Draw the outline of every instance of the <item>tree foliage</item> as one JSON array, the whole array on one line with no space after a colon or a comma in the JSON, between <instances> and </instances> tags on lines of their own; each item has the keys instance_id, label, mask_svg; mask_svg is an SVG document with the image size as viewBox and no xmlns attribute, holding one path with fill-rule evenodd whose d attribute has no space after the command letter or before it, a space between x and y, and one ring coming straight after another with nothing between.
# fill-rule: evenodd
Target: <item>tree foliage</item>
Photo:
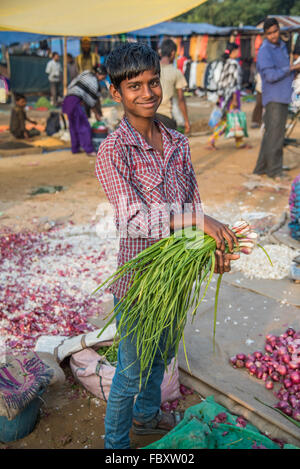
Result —
<instances>
[{"instance_id":1,"label":"tree foliage","mask_svg":"<svg viewBox=\"0 0 300 469\"><path fill-rule=\"evenodd\" d=\"M176 18L176 21L209 23L219 26L239 26L240 24L247 25L255 25L268 15L300 15L300 0L262 0L258 1L248 0L208 0L203 4Z\"/></svg>"}]
</instances>

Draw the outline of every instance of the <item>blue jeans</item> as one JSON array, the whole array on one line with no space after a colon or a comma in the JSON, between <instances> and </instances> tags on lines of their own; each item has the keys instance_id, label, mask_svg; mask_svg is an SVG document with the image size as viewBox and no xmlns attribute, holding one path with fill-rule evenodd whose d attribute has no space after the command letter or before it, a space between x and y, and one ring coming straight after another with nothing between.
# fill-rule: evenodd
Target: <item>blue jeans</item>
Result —
<instances>
[{"instance_id":1,"label":"blue jeans","mask_svg":"<svg viewBox=\"0 0 300 469\"><path fill-rule=\"evenodd\" d=\"M150 375L146 384L147 369L143 377L142 384L140 391L140 364L137 358L135 338L129 336L120 341L118 349L118 361L107 404L105 423L105 449L130 449L130 441L129 434L133 418L141 423L145 423L153 419L157 414L160 408L161 402L161 384L163 380L165 366L161 355L157 353L153 362ZM116 319L117 327L120 320L122 312L122 306L118 305L120 310ZM114 297L114 303L116 307L119 300ZM164 336L162 337L161 342L163 347ZM172 351L168 362L171 361Z\"/></svg>"}]
</instances>

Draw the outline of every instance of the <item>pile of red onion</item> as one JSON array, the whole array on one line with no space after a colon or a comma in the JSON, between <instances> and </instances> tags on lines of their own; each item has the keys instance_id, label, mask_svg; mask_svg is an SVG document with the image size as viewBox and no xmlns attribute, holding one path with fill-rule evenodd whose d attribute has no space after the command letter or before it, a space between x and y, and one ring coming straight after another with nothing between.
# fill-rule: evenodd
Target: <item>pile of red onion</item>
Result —
<instances>
[{"instance_id":1,"label":"pile of red onion","mask_svg":"<svg viewBox=\"0 0 300 469\"><path fill-rule=\"evenodd\" d=\"M15 233L7 229L1 229L0 234L0 350L4 346L9 349L26 350L33 349L38 338L43 335L56 335L71 336L91 331L97 328L89 322L89 317L101 315L101 298L91 295L93 291L102 279L102 275L106 276L114 270L110 265L113 261L114 252L110 247L109 240L102 241L96 234L94 227L88 226L74 226L68 225L43 233L23 232Z\"/></svg>"},{"instance_id":2,"label":"pile of red onion","mask_svg":"<svg viewBox=\"0 0 300 469\"><path fill-rule=\"evenodd\" d=\"M288 416L299 422L300 422L300 331L296 332L291 326L282 334L278 336L270 334L266 336L264 351L256 351L248 355L240 353L230 359L230 362L234 368L246 368L249 374L264 381L266 389L273 390L275 396L279 399L275 407L279 409Z\"/></svg>"}]
</instances>

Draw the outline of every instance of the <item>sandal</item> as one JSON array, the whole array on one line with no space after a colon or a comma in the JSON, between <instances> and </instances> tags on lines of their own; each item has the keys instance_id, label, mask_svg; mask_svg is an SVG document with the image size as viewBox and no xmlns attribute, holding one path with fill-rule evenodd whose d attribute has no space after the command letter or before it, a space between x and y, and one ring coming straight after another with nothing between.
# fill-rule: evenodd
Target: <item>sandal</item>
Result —
<instances>
[{"instance_id":1,"label":"sandal","mask_svg":"<svg viewBox=\"0 0 300 469\"><path fill-rule=\"evenodd\" d=\"M159 411L157 415L150 421L143 424L133 421L132 432L137 435L159 434L163 434L167 433L173 429L183 418L183 412L175 411L170 412L172 413L167 413Z\"/></svg>"}]
</instances>

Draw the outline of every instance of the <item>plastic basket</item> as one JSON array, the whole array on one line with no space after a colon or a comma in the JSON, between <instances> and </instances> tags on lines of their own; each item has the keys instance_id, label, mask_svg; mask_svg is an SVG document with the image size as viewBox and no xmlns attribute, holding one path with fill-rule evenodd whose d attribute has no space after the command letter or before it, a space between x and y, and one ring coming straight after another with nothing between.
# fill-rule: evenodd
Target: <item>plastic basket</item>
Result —
<instances>
[{"instance_id":1,"label":"plastic basket","mask_svg":"<svg viewBox=\"0 0 300 469\"><path fill-rule=\"evenodd\" d=\"M3 416L0 417L0 442L5 443L17 440L23 438L28 435L34 430L37 420L42 402L41 397L45 390L46 389L39 390L39 392L37 397L31 401L29 405L24 408L14 419L10 420Z\"/></svg>"}]
</instances>

